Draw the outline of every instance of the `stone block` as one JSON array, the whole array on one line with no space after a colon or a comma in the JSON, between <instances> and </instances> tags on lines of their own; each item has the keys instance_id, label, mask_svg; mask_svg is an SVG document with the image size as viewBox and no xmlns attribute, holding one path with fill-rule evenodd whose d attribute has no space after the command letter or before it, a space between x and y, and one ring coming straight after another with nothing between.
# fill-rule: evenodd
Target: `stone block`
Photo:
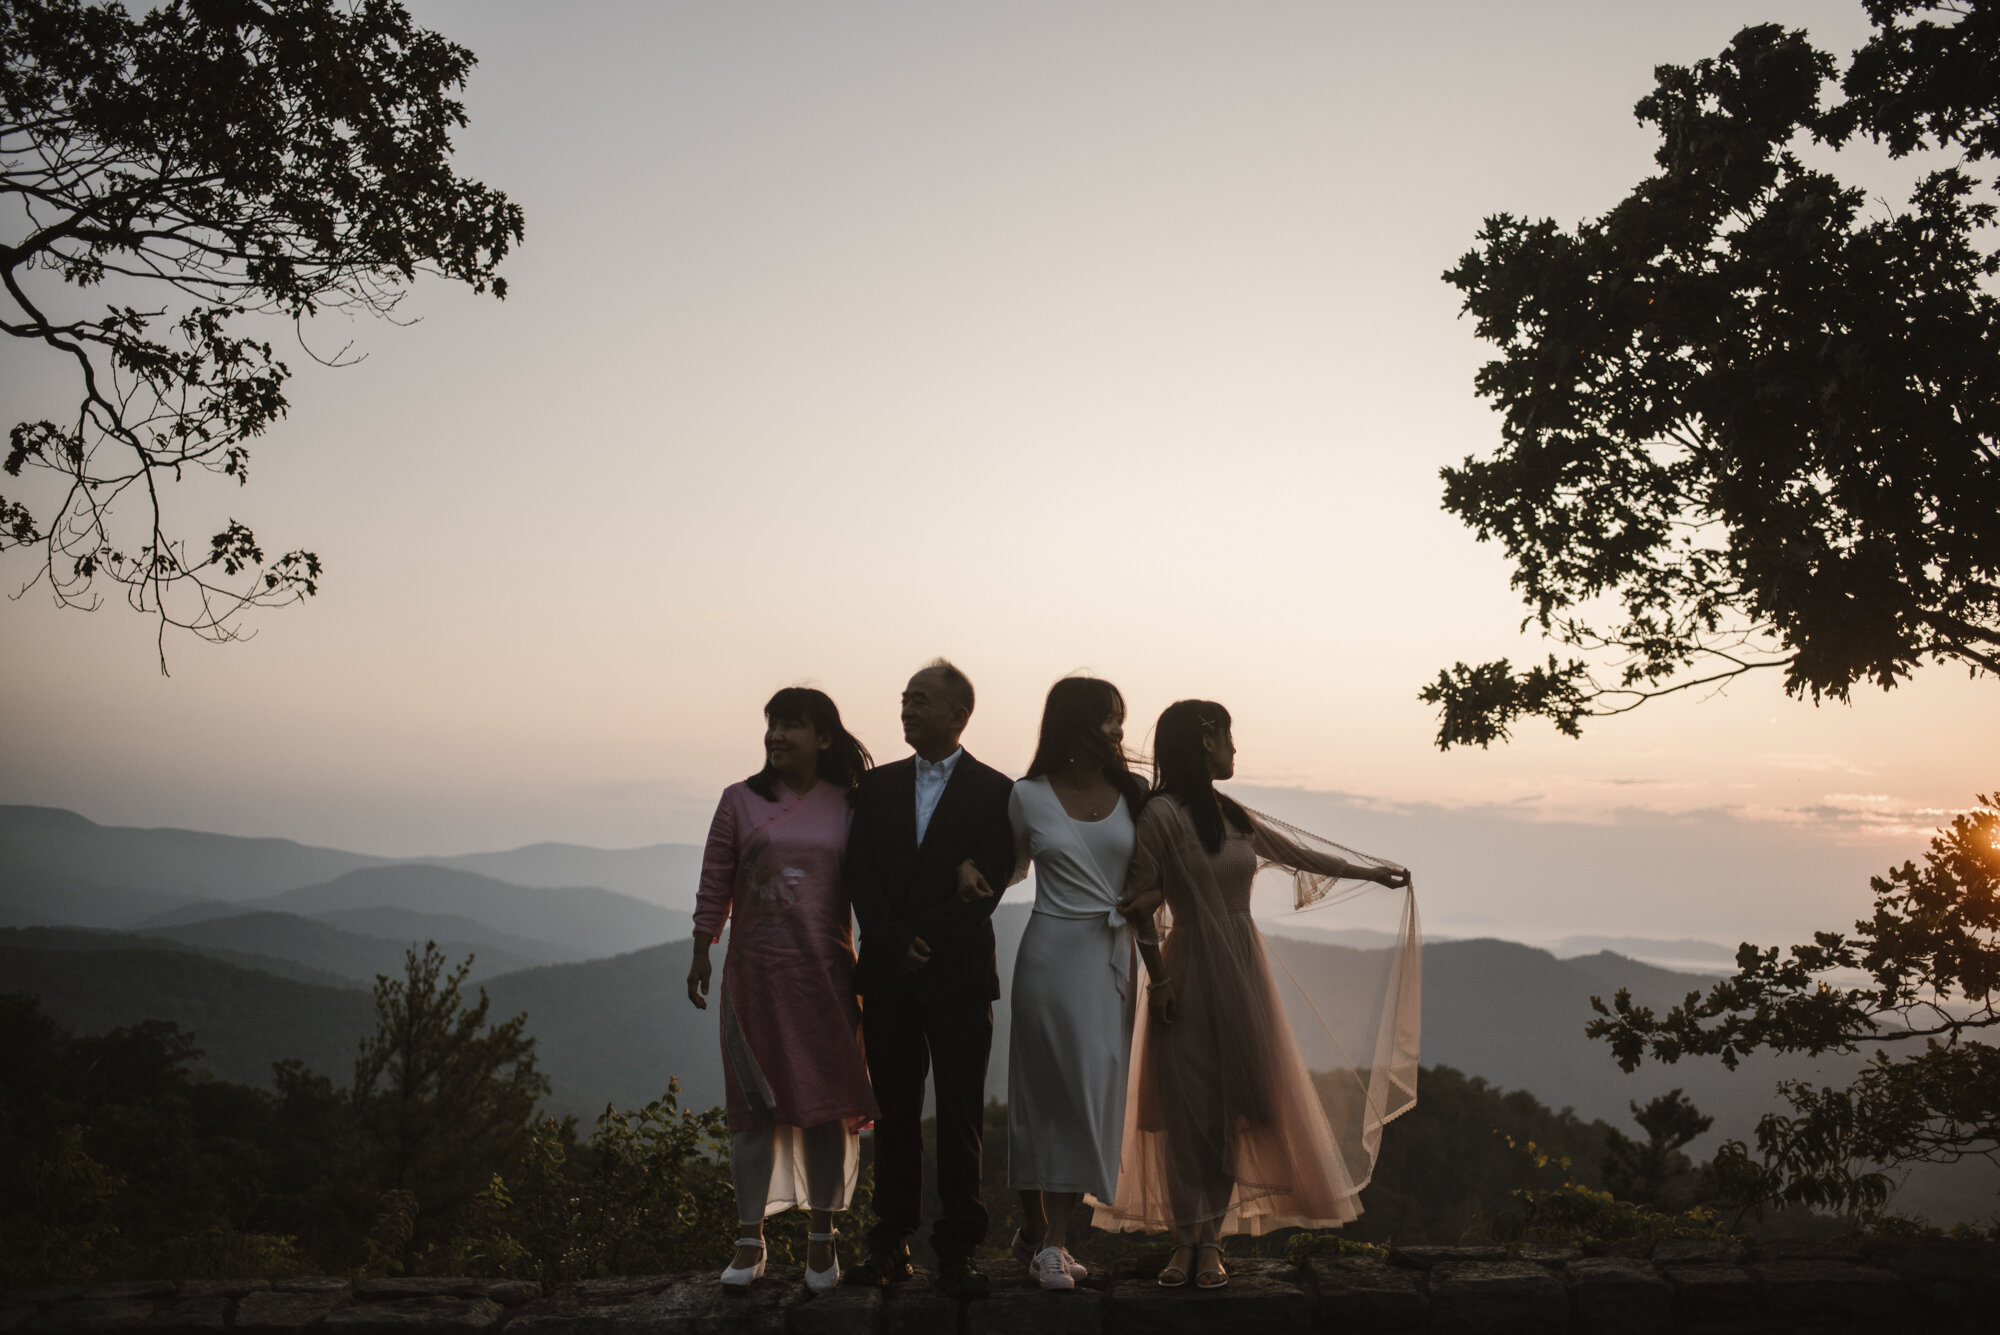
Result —
<instances>
[{"instance_id":1,"label":"stone block","mask_svg":"<svg viewBox=\"0 0 2000 1335\"><path fill-rule=\"evenodd\" d=\"M883 1335L945 1335L958 1329L959 1302L941 1289L927 1272L919 1270L912 1278L888 1287L884 1292L883 1313ZM982 1272L991 1269L990 1265L981 1263Z\"/></svg>"},{"instance_id":2,"label":"stone block","mask_svg":"<svg viewBox=\"0 0 2000 1335\"><path fill-rule=\"evenodd\" d=\"M1413 1271L1365 1256L1322 1255L1311 1258L1309 1267L1319 1327L1328 1331L1394 1331L1420 1329L1428 1323L1428 1302Z\"/></svg>"},{"instance_id":3,"label":"stone block","mask_svg":"<svg viewBox=\"0 0 2000 1335\"><path fill-rule=\"evenodd\" d=\"M245 1279L193 1280L184 1281L180 1286L179 1295L182 1299L220 1296L232 1298L240 1298L252 1292L269 1291L273 1285L267 1279Z\"/></svg>"},{"instance_id":4,"label":"stone block","mask_svg":"<svg viewBox=\"0 0 2000 1335\"><path fill-rule=\"evenodd\" d=\"M8 1305L36 1305L73 1300L82 1296L83 1289L82 1285L66 1284L51 1284L9 1291L4 1297Z\"/></svg>"},{"instance_id":5,"label":"stone block","mask_svg":"<svg viewBox=\"0 0 2000 1335\"><path fill-rule=\"evenodd\" d=\"M1547 1267L1560 1267L1582 1258L1585 1253L1579 1247L1539 1244L1529 1244L1520 1247L1516 1253L1507 1259L1527 1261Z\"/></svg>"},{"instance_id":6,"label":"stone block","mask_svg":"<svg viewBox=\"0 0 2000 1335\"><path fill-rule=\"evenodd\" d=\"M1941 1238L1869 1240L1863 1253L1871 1263L1895 1272L1926 1307L1943 1315L1971 1315L2000 1307L2000 1245L1974 1240Z\"/></svg>"},{"instance_id":7,"label":"stone block","mask_svg":"<svg viewBox=\"0 0 2000 1335\"><path fill-rule=\"evenodd\" d=\"M726 1289L710 1274L648 1277L624 1282L594 1281L564 1287L546 1299L526 1305L506 1324L507 1335L783 1335L788 1307L804 1297L802 1271L796 1268L774 1268L746 1291Z\"/></svg>"},{"instance_id":8,"label":"stone block","mask_svg":"<svg viewBox=\"0 0 2000 1335\"><path fill-rule=\"evenodd\" d=\"M1781 1238L1757 1242L1750 1248L1749 1259L1760 1262L1771 1261L1816 1260L1862 1260L1862 1240L1851 1237L1829 1239Z\"/></svg>"},{"instance_id":9,"label":"stone block","mask_svg":"<svg viewBox=\"0 0 2000 1335\"><path fill-rule=\"evenodd\" d=\"M354 1285L354 1296L359 1303L411 1298L440 1296L455 1297L482 1297L489 1281L483 1279L459 1277L385 1277L361 1280Z\"/></svg>"},{"instance_id":10,"label":"stone block","mask_svg":"<svg viewBox=\"0 0 2000 1335\"><path fill-rule=\"evenodd\" d=\"M1110 1283L1100 1268L1094 1268L1076 1288L1066 1291L1042 1290L1022 1263L1009 1258L979 1264L992 1288L988 1296L965 1304L965 1329L969 1335L1100 1335L1104 1324L1104 1306Z\"/></svg>"},{"instance_id":11,"label":"stone block","mask_svg":"<svg viewBox=\"0 0 2000 1335\"><path fill-rule=\"evenodd\" d=\"M1634 1258L1581 1258L1567 1265L1575 1324L1581 1335L1665 1335L1673 1326L1674 1300L1672 1287L1648 1263Z\"/></svg>"},{"instance_id":12,"label":"stone block","mask_svg":"<svg viewBox=\"0 0 2000 1335\"><path fill-rule=\"evenodd\" d=\"M160 1308L144 1324L144 1329L151 1335L219 1335L228 1328L228 1318L232 1300L224 1293L181 1298Z\"/></svg>"},{"instance_id":13,"label":"stone block","mask_svg":"<svg viewBox=\"0 0 2000 1335\"><path fill-rule=\"evenodd\" d=\"M346 1278L338 1276L296 1276L273 1281L272 1290L281 1293L350 1296L351 1286Z\"/></svg>"},{"instance_id":14,"label":"stone block","mask_svg":"<svg viewBox=\"0 0 2000 1335\"><path fill-rule=\"evenodd\" d=\"M533 1281L517 1280L485 1281L484 1296L504 1307L515 1308L523 1306L542 1296L541 1284Z\"/></svg>"},{"instance_id":15,"label":"stone block","mask_svg":"<svg viewBox=\"0 0 2000 1335\"><path fill-rule=\"evenodd\" d=\"M881 1328L883 1308L883 1291L878 1287L843 1286L823 1294L813 1295L791 1307L788 1314L789 1328L793 1335L876 1335Z\"/></svg>"},{"instance_id":16,"label":"stone block","mask_svg":"<svg viewBox=\"0 0 2000 1335\"><path fill-rule=\"evenodd\" d=\"M1569 1328L1569 1297L1561 1280L1541 1266L1524 1260L1497 1261L1452 1261L1433 1266L1429 1284L1433 1330L1471 1335L1559 1335Z\"/></svg>"},{"instance_id":17,"label":"stone block","mask_svg":"<svg viewBox=\"0 0 2000 1335\"><path fill-rule=\"evenodd\" d=\"M624 1301L640 1295L659 1293L674 1284L676 1277L672 1275L624 1276L579 1281L556 1290L558 1298L567 1296L584 1305L595 1305Z\"/></svg>"},{"instance_id":18,"label":"stone block","mask_svg":"<svg viewBox=\"0 0 2000 1335\"><path fill-rule=\"evenodd\" d=\"M319 1326L330 1313L349 1304L350 1296L343 1280L337 1289L324 1289L317 1291L286 1291L281 1288L272 1291L252 1293L239 1300L233 1329L243 1335L290 1335Z\"/></svg>"},{"instance_id":19,"label":"stone block","mask_svg":"<svg viewBox=\"0 0 2000 1335\"><path fill-rule=\"evenodd\" d=\"M1389 1258L1392 1264L1427 1270L1440 1263L1453 1262L1503 1262L1511 1259L1503 1246L1462 1247L1431 1246L1392 1247Z\"/></svg>"},{"instance_id":20,"label":"stone block","mask_svg":"<svg viewBox=\"0 0 2000 1335\"><path fill-rule=\"evenodd\" d=\"M158 1300L174 1297L177 1290L176 1284L170 1281L151 1281L142 1280L107 1283L86 1289L82 1296L87 1300L114 1300L135 1299Z\"/></svg>"},{"instance_id":21,"label":"stone block","mask_svg":"<svg viewBox=\"0 0 2000 1335\"><path fill-rule=\"evenodd\" d=\"M1757 1335L1771 1327L1759 1285L1747 1271L1732 1265L1709 1264L1671 1267L1662 1272L1673 1289L1677 1321L1686 1335Z\"/></svg>"},{"instance_id":22,"label":"stone block","mask_svg":"<svg viewBox=\"0 0 2000 1335\"><path fill-rule=\"evenodd\" d=\"M803 1267L773 1267L745 1291L726 1288L711 1274L688 1276L656 1297L664 1306L664 1328L652 1335L784 1335L789 1309L807 1296L803 1283Z\"/></svg>"},{"instance_id":23,"label":"stone block","mask_svg":"<svg viewBox=\"0 0 2000 1335\"><path fill-rule=\"evenodd\" d=\"M72 1332L101 1331L138 1326L151 1316L156 1305L152 1300L137 1298L86 1299L54 1304L29 1326L30 1330Z\"/></svg>"},{"instance_id":24,"label":"stone block","mask_svg":"<svg viewBox=\"0 0 2000 1335\"><path fill-rule=\"evenodd\" d=\"M37 1305L23 1303L0 1304L0 1335L6 1335L23 1329L39 1315L40 1309Z\"/></svg>"},{"instance_id":25,"label":"stone block","mask_svg":"<svg viewBox=\"0 0 2000 1335\"><path fill-rule=\"evenodd\" d=\"M1676 1239L1663 1239L1654 1246L1651 1258L1656 1267L1709 1264L1736 1265L1744 1259L1745 1249L1742 1243L1726 1239Z\"/></svg>"},{"instance_id":26,"label":"stone block","mask_svg":"<svg viewBox=\"0 0 2000 1335\"><path fill-rule=\"evenodd\" d=\"M1207 1332L1255 1331L1260 1335L1300 1335L1313 1329L1311 1300L1295 1267L1283 1262L1224 1261L1231 1274L1227 1286L1216 1290L1198 1290L1192 1283L1176 1289L1162 1289L1150 1278L1117 1281L1110 1292L1105 1329L1113 1335L1196 1335Z\"/></svg>"},{"instance_id":27,"label":"stone block","mask_svg":"<svg viewBox=\"0 0 2000 1335\"><path fill-rule=\"evenodd\" d=\"M1906 1307L1908 1295L1901 1279L1891 1271L1858 1263L1833 1260L1780 1260L1755 1264L1750 1270L1762 1286L1771 1314L1786 1326L1804 1321L1865 1324Z\"/></svg>"},{"instance_id":28,"label":"stone block","mask_svg":"<svg viewBox=\"0 0 2000 1335\"><path fill-rule=\"evenodd\" d=\"M503 1308L483 1297L455 1297L444 1293L426 1296L393 1298L381 1301L358 1302L330 1313L322 1324L327 1333L345 1335L483 1335L497 1328L503 1316Z\"/></svg>"}]
</instances>

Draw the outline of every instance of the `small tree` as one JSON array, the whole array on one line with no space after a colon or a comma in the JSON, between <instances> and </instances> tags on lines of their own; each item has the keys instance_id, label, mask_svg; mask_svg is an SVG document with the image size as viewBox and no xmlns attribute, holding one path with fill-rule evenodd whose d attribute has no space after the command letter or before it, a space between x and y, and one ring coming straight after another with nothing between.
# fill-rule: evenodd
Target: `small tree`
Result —
<instances>
[{"instance_id":1,"label":"small tree","mask_svg":"<svg viewBox=\"0 0 2000 1335\"><path fill-rule=\"evenodd\" d=\"M494 1025L488 1022L490 1003L482 988L476 1003L468 1005L460 993L472 958L447 972L445 957L432 941L422 951L408 950L403 978L378 977L375 988L377 1030L363 1042L348 1097L360 1138L363 1170L371 1192L408 1192L400 1207L409 1215L419 1240L440 1233L486 1187L496 1169L514 1164L527 1148L536 1102L550 1091L550 1082L536 1069L535 1040L525 1034L525 1013Z\"/></svg>"},{"instance_id":2,"label":"small tree","mask_svg":"<svg viewBox=\"0 0 2000 1335\"><path fill-rule=\"evenodd\" d=\"M1628 1104L1635 1120L1648 1138L1638 1141L1610 1128L1604 1170L1605 1186L1615 1196L1643 1205L1662 1205L1675 1195L1674 1183L1688 1181L1693 1175L1693 1165L1681 1150L1713 1125L1713 1117L1700 1112L1678 1087L1649 1101L1643 1108L1635 1102Z\"/></svg>"},{"instance_id":3,"label":"small tree","mask_svg":"<svg viewBox=\"0 0 2000 1335\"><path fill-rule=\"evenodd\" d=\"M1498 354L1475 380L1502 415L1502 447L1443 472L1445 509L1505 548L1531 621L1567 651L1520 672L1506 659L1442 671L1420 697L1440 710L1439 747L1504 741L1517 718L1541 715L1572 737L1586 719L1625 712L1661 696L1761 671L1781 673L1788 693L1844 701L1858 684L1892 688L1925 661L2000 672L2000 306L1991 285L1999 270L1978 163L2000 154L2000 0L1931 6L1912 0L1867 0L1876 33L1851 63L1830 107L1835 62L1800 33L1769 25L1745 28L1716 59L1656 69L1657 86L1635 113L1660 132L1659 169L1607 214L1571 229L1499 214L1486 220L1477 245L1445 276ZM1863 135L1895 155L1941 155L1900 211L1805 163L1794 149L1807 139L1839 149Z\"/></svg>"},{"instance_id":4,"label":"small tree","mask_svg":"<svg viewBox=\"0 0 2000 1335\"><path fill-rule=\"evenodd\" d=\"M1978 809L1959 816L1932 840L1922 868L1909 861L1872 880L1874 911L1848 934L1823 932L1787 953L1746 943L1738 950L1738 973L1658 1016L1619 989L1610 1006L1594 996L1589 1035L1608 1041L1621 1067L1631 1072L1647 1057L1672 1064L1685 1056L1715 1056L1732 1070L1746 1052L1851 1053L1882 1044L1849 1088L1824 1088L1793 1080L1778 1087L1793 1115L1768 1114L1756 1128L1757 1159L1741 1141L1726 1144L1716 1163L1728 1192L1749 1205L1800 1205L1868 1215L1885 1202L1892 1183L1881 1169L1917 1162L1953 1163L1974 1156L2000 1162L2000 1051L1989 1037L2000 1024L2000 805L1983 796ZM1868 981L1844 987L1836 979L1856 972Z\"/></svg>"},{"instance_id":5,"label":"small tree","mask_svg":"<svg viewBox=\"0 0 2000 1335\"><path fill-rule=\"evenodd\" d=\"M67 414L13 425L3 468L10 479L42 478L37 495L0 494L0 551L35 550L39 561L28 585L45 581L62 606L96 607L105 580L159 624L161 662L170 625L219 642L235 638L244 609L291 602L316 592L322 563L306 549L269 557L250 527L234 519L207 538L182 532L170 515L164 488L195 469L247 483L251 443L286 413L289 369L243 321L266 312L298 322L329 308L389 314L420 271L506 294L495 267L522 236L523 213L502 194L453 172L450 133L466 121L457 99L474 55L415 24L395 0L176 0L138 7L111 0L0 0L0 332L46 350L71 368L77 398ZM109 299L93 311L77 294L94 287Z\"/></svg>"}]
</instances>

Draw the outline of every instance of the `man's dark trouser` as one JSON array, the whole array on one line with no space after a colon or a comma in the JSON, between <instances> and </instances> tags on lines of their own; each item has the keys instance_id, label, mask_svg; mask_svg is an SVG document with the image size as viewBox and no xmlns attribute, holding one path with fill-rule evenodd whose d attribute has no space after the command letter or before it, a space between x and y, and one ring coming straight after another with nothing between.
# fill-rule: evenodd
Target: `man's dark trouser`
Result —
<instances>
[{"instance_id":1,"label":"man's dark trouser","mask_svg":"<svg viewBox=\"0 0 2000 1335\"><path fill-rule=\"evenodd\" d=\"M969 1257L984 1241L990 1219L981 1195L984 1088L992 1037L991 1004L930 1006L913 996L864 1000L863 1027L867 1062L880 1114L875 1130L875 1210L880 1220L868 1235L871 1250L899 1249L920 1225L922 1200L922 1116L927 1070L934 1069L937 1120L936 1179L943 1212L932 1228L931 1244L941 1260Z\"/></svg>"}]
</instances>

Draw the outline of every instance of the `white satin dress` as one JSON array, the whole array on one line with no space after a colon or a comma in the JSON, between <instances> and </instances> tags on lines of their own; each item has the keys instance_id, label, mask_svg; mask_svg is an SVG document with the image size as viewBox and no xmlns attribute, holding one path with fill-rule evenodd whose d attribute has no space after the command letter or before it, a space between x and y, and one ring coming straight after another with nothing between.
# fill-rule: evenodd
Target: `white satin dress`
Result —
<instances>
[{"instance_id":1,"label":"white satin dress","mask_svg":"<svg viewBox=\"0 0 2000 1335\"><path fill-rule=\"evenodd\" d=\"M1103 820L1082 823L1070 817L1044 777L1016 782L1008 805L1019 860L1033 862L1036 878L1035 906L1019 946L1011 987L1012 1021L1008 1070L1009 1186L1015 1189L1083 1193L1106 1205L1116 1198L1134 1016L1134 932L1115 909L1134 848L1135 824L1124 800Z\"/></svg>"}]
</instances>

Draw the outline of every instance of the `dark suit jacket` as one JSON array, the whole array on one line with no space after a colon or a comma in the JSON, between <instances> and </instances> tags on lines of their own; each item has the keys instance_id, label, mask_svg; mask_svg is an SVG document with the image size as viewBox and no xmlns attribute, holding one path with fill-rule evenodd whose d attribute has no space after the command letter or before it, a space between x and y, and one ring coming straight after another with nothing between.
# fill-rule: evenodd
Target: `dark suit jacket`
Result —
<instances>
[{"instance_id":1,"label":"dark suit jacket","mask_svg":"<svg viewBox=\"0 0 2000 1335\"><path fill-rule=\"evenodd\" d=\"M991 915L1012 873L1015 859L1008 809L1012 780L966 753L959 759L935 809L920 848L916 838L914 757L865 771L854 793L854 815L847 847L847 881L863 936L855 985L866 1000L884 1000L913 995L930 1004L979 1004L1000 997ZM983 904L967 905L957 898L956 868L969 857L997 893ZM931 950L928 964L912 976L899 974L898 964L913 937L922 937Z\"/></svg>"}]
</instances>

